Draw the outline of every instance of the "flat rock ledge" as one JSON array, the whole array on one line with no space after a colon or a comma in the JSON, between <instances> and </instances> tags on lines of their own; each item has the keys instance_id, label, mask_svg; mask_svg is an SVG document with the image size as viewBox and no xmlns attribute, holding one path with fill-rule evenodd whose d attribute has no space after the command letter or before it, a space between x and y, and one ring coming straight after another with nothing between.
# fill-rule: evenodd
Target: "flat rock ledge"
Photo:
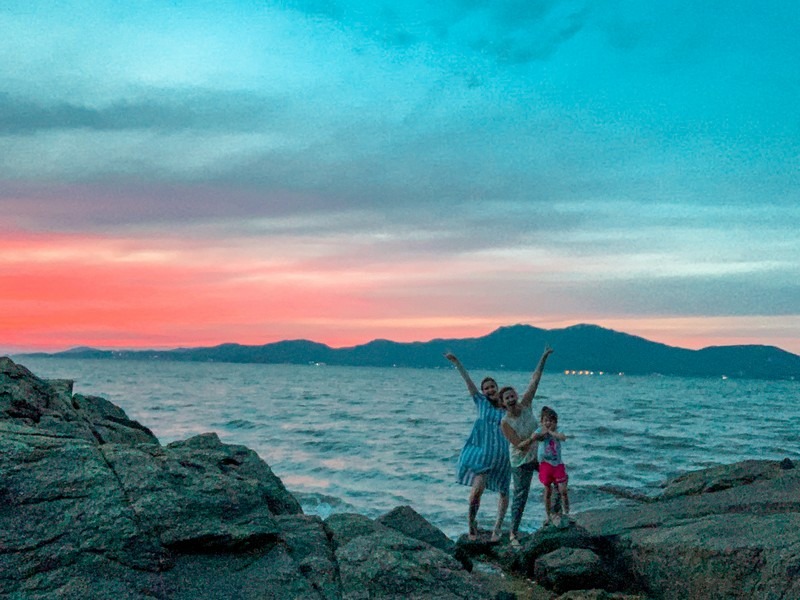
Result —
<instances>
[{"instance_id":1,"label":"flat rock ledge","mask_svg":"<svg viewBox=\"0 0 800 600\"><path fill-rule=\"evenodd\" d=\"M0 597L14 600L65 599L304 599L339 600L384 599L573 599L614 600L656 598L800 598L800 476L791 461L751 461L691 473L667 483L659 497L613 509L579 514L574 525L546 528L523 537L521 548L462 539L453 542L409 506L399 507L374 520L358 514L334 514L326 520L303 514L298 502L257 454L244 446L223 444L213 432L163 446L148 428L128 418L124 411L103 398L74 394L71 380L43 380L5 356L0 360Z\"/></svg>"}]
</instances>

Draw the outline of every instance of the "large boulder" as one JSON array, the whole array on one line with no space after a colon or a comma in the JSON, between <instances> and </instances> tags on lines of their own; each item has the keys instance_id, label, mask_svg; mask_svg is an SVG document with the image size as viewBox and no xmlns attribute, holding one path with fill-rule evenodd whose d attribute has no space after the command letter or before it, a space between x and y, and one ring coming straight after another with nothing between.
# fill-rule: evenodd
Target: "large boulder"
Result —
<instances>
[{"instance_id":1,"label":"large boulder","mask_svg":"<svg viewBox=\"0 0 800 600\"><path fill-rule=\"evenodd\" d=\"M433 525L408 505L397 507L377 518L376 522L396 530L410 537L424 542L454 556L470 572L473 567L472 560L462 547L458 546L439 529Z\"/></svg>"},{"instance_id":2,"label":"large boulder","mask_svg":"<svg viewBox=\"0 0 800 600\"><path fill-rule=\"evenodd\" d=\"M389 528L364 515L353 513L336 513L331 515L324 521L327 528L331 533L333 546L335 550L357 537L390 531Z\"/></svg>"},{"instance_id":3,"label":"large boulder","mask_svg":"<svg viewBox=\"0 0 800 600\"><path fill-rule=\"evenodd\" d=\"M786 468L776 461L749 461L735 465L700 471L679 479L666 486L663 498L656 502L607 510L582 513L578 519L588 532L607 543L612 550L617 565L634 588L639 588L655 597L674 598L743 598L800 598L800 470Z\"/></svg>"},{"instance_id":4,"label":"large boulder","mask_svg":"<svg viewBox=\"0 0 800 600\"><path fill-rule=\"evenodd\" d=\"M409 598L423 598L435 600L484 599L490 596L485 586L466 571L461 563L450 554L421 540L406 536L399 531L361 515L351 514L335 514L326 519L326 524L332 533L342 584L342 597L346 600L365 600L369 599L398 600Z\"/></svg>"},{"instance_id":5,"label":"large boulder","mask_svg":"<svg viewBox=\"0 0 800 600\"><path fill-rule=\"evenodd\" d=\"M71 380L44 380L7 358L0 358L0 596L20 599L57 598L303 598L338 599L340 587L335 567L331 567L332 547L322 522L278 521L283 518L302 518L300 505L256 453L242 446L223 444L215 434L206 434L163 447L147 428L128 418L124 411L100 397L73 395ZM327 545L327 550L310 550Z\"/></svg>"},{"instance_id":6,"label":"large boulder","mask_svg":"<svg viewBox=\"0 0 800 600\"><path fill-rule=\"evenodd\" d=\"M590 550L564 547L546 554L535 561L534 574L536 581L548 588L558 593L572 590L602 588L607 584L605 570L602 559Z\"/></svg>"},{"instance_id":7,"label":"large boulder","mask_svg":"<svg viewBox=\"0 0 800 600\"><path fill-rule=\"evenodd\" d=\"M75 393L71 403L76 412L86 420L96 439L101 443L114 443L137 444L143 443L159 445L159 441L149 429L136 421L130 419L122 409L100 396L85 396Z\"/></svg>"},{"instance_id":8,"label":"large boulder","mask_svg":"<svg viewBox=\"0 0 800 600\"><path fill-rule=\"evenodd\" d=\"M455 558L423 542L404 536L396 531L390 531L355 537L336 551L342 582L343 598L347 600L363 600L374 598L404 600L408 598L426 598L443 600L470 599L486 599L486 591L469 574Z\"/></svg>"},{"instance_id":9,"label":"large boulder","mask_svg":"<svg viewBox=\"0 0 800 600\"><path fill-rule=\"evenodd\" d=\"M582 590L575 590L567 592L558 596L557 600L647 600L647 597L641 594L630 594L622 592L611 592L601 589L586 589Z\"/></svg>"},{"instance_id":10,"label":"large boulder","mask_svg":"<svg viewBox=\"0 0 800 600\"><path fill-rule=\"evenodd\" d=\"M153 539L144 534L113 471L109 467L97 444L86 439L44 434L41 429L2 420L0 424L0 578L0 596L27 598L50 597L139 597L141 589L158 588L157 572L169 561L166 551Z\"/></svg>"},{"instance_id":11,"label":"large boulder","mask_svg":"<svg viewBox=\"0 0 800 600\"><path fill-rule=\"evenodd\" d=\"M13 423L27 426L44 431L51 435L60 435L96 441L101 444L112 442L131 444L143 443L158 444L158 440L148 428L128 418L123 410L103 398L92 396L73 395L73 382L69 380L46 380L37 377L23 366L15 363L7 357L0 357L0 423Z\"/></svg>"},{"instance_id":12,"label":"large boulder","mask_svg":"<svg viewBox=\"0 0 800 600\"><path fill-rule=\"evenodd\" d=\"M411 538L417 539L448 553L454 553L455 543L442 532L409 506L405 505L397 507L377 518L376 522L396 530Z\"/></svg>"},{"instance_id":13,"label":"large boulder","mask_svg":"<svg viewBox=\"0 0 800 600\"><path fill-rule=\"evenodd\" d=\"M23 366L15 363L7 357L0 357L0 423L26 426L36 430L46 431L49 435L58 435L89 440L96 439L89 424L72 405L72 384L69 380L48 381L37 377Z\"/></svg>"},{"instance_id":14,"label":"large boulder","mask_svg":"<svg viewBox=\"0 0 800 600\"><path fill-rule=\"evenodd\" d=\"M594 552L599 552L598 540L581 526L573 525L565 528L550 526L543 527L531 534L520 536L521 548L513 553L514 560L510 565L512 569L522 572L532 577L535 576L535 566L539 558L561 549L584 549Z\"/></svg>"},{"instance_id":15,"label":"large boulder","mask_svg":"<svg viewBox=\"0 0 800 600\"><path fill-rule=\"evenodd\" d=\"M272 546L239 553L185 554L177 555L171 568L161 573L164 591L163 598L170 600L211 600L224 599L247 600L340 600L340 595L326 596L317 588L313 580L308 578L287 547L281 543Z\"/></svg>"},{"instance_id":16,"label":"large boulder","mask_svg":"<svg viewBox=\"0 0 800 600\"><path fill-rule=\"evenodd\" d=\"M204 434L169 446L108 444L100 446L108 465L115 474L130 506L135 513L141 530L147 535L158 539L162 546L178 551L199 552L252 549L277 541L279 530L272 515L299 513L301 508L255 452L244 447L222 444L216 434Z\"/></svg>"},{"instance_id":17,"label":"large boulder","mask_svg":"<svg viewBox=\"0 0 800 600\"><path fill-rule=\"evenodd\" d=\"M338 600L341 596L341 583L338 566L331 541L332 533L318 516L296 515L284 515L277 518L280 528L282 541L286 544L290 554L315 591L325 600Z\"/></svg>"},{"instance_id":18,"label":"large boulder","mask_svg":"<svg viewBox=\"0 0 800 600\"><path fill-rule=\"evenodd\" d=\"M786 461L747 460L729 465L723 465L702 470L682 474L666 482L658 499L663 500L684 496L704 494L720 491L739 486L748 485L757 481L766 481L781 476L783 471L793 468L792 462Z\"/></svg>"}]
</instances>

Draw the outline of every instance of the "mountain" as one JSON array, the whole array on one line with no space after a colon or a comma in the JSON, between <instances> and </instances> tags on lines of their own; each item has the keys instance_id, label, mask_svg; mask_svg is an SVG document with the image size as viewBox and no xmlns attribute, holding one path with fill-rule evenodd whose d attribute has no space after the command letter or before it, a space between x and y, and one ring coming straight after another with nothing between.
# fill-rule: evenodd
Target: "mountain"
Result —
<instances>
[{"instance_id":1,"label":"mountain","mask_svg":"<svg viewBox=\"0 0 800 600\"><path fill-rule=\"evenodd\" d=\"M200 348L181 348L172 350L108 351L89 348L75 348L62 353L34 355L68 358L197 361L210 362L301 364L320 363L332 365L417 367L424 368L446 367L444 352L454 352L468 368L523 370L533 370L546 343L556 349L547 366L557 371L576 370L634 375L660 374L665 375L800 380L800 357L776 347L757 345L711 347L695 350L674 347L593 325L582 324L560 329L546 330L527 325L502 327L483 337L458 339L436 339L426 342L399 343L387 340L375 340L362 345L338 349L308 340L290 340L257 346L229 344Z\"/></svg>"}]
</instances>

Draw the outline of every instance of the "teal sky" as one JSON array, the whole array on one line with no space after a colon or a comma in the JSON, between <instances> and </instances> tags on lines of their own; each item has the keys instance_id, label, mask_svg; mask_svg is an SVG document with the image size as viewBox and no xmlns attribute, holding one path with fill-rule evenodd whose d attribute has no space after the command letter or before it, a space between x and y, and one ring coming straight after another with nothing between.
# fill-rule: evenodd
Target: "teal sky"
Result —
<instances>
[{"instance_id":1,"label":"teal sky","mask_svg":"<svg viewBox=\"0 0 800 600\"><path fill-rule=\"evenodd\" d=\"M254 344L299 336L340 346L383 337L400 340L485 334L496 326L525 322L546 328L588 321L680 346L762 342L800 353L800 35L800 4L789 2L514 1L364 2L330 0L73 2L4 0L0 13L0 282L10 293L0 300L0 349L62 348L73 345L169 347L235 341ZM68 294L47 286L69 272Z\"/></svg>"}]
</instances>

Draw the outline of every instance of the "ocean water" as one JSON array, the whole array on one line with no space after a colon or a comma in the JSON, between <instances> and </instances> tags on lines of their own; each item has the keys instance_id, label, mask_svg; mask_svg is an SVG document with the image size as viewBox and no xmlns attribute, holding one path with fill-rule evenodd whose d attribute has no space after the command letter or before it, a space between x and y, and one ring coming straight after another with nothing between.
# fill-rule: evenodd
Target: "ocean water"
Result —
<instances>
[{"instance_id":1,"label":"ocean water","mask_svg":"<svg viewBox=\"0 0 800 600\"><path fill-rule=\"evenodd\" d=\"M305 512L325 517L334 512L356 512L375 517L399 505L408 504L454 539L465 531L468 488L453 482L457 458L474 420L475 408L459 375L453 368L427 369L202 363L26 358L17 360L41 377L74 379L76 393L100 395L122 407L130 417L149 427L163 444L213 430L224 442L245 445L257 451L300 501ZM533 407L536 411L544 402L559 412L559 429L571 437L562 448L570 479L572 513L616 504L622 500L599 490L604 485L628 486L644 493L655 493L664 480L684 471L748 459L800 459L800 382L665 377L575 376L545 372ZM544 518L538 483L535 479L521 529L533 531ZM490 374L502 385L513 385L520 391L526 387L531 373L506 371L491 373L476 370L470 373L476 382ZM490 528L495 514L497 495L486 491L479 517L482 527Z\"/></svg>"}]
</instances>

